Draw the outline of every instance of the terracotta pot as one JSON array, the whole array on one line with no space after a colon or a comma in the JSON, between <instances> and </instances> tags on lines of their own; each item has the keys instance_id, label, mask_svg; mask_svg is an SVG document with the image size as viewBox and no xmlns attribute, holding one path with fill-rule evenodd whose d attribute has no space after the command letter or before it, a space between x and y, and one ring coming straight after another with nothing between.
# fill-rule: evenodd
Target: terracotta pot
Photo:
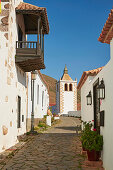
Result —
<instances>
[{"instance_id":1,"label":"terracotta pot","mask_svg":"<svg viewBox=\"0 0 113 170\"><path fill-rule=\"evenodd\" d=\"M88 151L87 149L88 160L91 161L98 161L100 157L100 151L94 151L96 150Z\"/></svg>"}]
</instances>

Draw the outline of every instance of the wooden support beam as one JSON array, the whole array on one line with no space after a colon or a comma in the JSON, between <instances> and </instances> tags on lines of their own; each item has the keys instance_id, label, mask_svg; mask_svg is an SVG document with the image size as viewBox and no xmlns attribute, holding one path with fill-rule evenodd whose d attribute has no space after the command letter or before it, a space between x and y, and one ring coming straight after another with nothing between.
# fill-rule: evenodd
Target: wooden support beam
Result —
<instances>
[{"instance_id":1,"label":"wooden support beam","mask_svg":"<svg viewBox=\"0 0 113 170\"><path fill-rule=\"evenodd\" d=\"M42 29L41 27L40 34L40 46L42 50Z\"/></svg>"},{"instance_id":2,"label":"wooden support beam","mask_svg":"<svg viewBox=\"0 0 113 170\"><path fill-rule=\"evenodd\" d=\"M44 54L44 33L43 35L43 49L42 50Z\"/></svg>"},{"instance_id":3,"label":"wooden support beam","mask_svg":"<svg viewBox=\"0 0 113 170\"><path fill-rule=\"evenodd\" d=\"M37 40L38 44L37 42L37 50L39 48L39 44L40 44L39 40L40 36L39 38L40 32L40 16L38 19L38 29Z\"/></svg>"}]
</instances>

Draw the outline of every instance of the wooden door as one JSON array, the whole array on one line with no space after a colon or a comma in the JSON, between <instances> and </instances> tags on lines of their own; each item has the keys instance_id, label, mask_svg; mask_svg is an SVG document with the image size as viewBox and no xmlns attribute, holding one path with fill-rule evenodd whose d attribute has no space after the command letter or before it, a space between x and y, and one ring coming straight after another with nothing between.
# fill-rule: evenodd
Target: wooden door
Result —
<instances>
[{"instance_id":1,"label":"wooden door","mask_svg":"<svg viewBox=\"0 0 113 170\"><path fill-rule=\"evenodd\" d=\"M99 83L99 79L94 83L93 90L93 94L94 108L94 128L97 129L97 130L100 134L100 120L99 116L100 108L100 101L98 99L98 92L97 88Z\"/></svg>"}]
</instances>

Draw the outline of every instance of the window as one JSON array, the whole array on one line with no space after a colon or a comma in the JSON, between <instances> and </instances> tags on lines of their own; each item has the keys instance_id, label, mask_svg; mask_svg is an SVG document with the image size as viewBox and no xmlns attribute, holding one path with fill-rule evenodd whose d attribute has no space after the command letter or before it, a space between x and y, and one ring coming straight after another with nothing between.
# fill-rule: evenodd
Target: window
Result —
<instances>
[{"instance_id":1,"label":"window","mask_svg":"<svg viewBox=\"0 0 113 170\"><path fill-rule=\"evenodd\" d=\"M37 104L39 104L39 85L37 85Z\"/></svg>"},{"instance_id":2,"label":"window","mask_svg":"<svg viewBox=\"0 0 113 170\"><path fill-rule=\"evenodd\" d=\"M63 85L66 87L64 87L65 91L68 91L68 84Z\"/></svg>"},{"instance_id":3,"label":"window","mask_svg":"<svg viewBox=\"0 0 113 170\"><path fill-rule=\"evenodd\" d=\"M24 115L22 115L22 122L24 122Z\"/></svg>"},{"instance_id":4,"label":"window","mask_svg":"<svg viewBox=\"0 0 113 170\"><path fill-rule=\"evenodd\" d=\"M72 91L72 84L69 84L69 91Z\"/></svg>"},{"instance_id":5,"label":"window","mask_svg":"<svg viewBox=\"0 0 113 170\"><path fill-rule=\"evenodd\" d=\"M17 109L17 128L20 128L21 126L21 98L22 97L18 96Z\"/></svg>"},{"instance_id":6,"label":"window","mask_svg":"<svg viewBox=\"0 0 113 170\"><path fill-rule=\"evenodd\" d=\"M42 108L44 104L44 91L42 91Z\"/></svg>"}]
</instances>

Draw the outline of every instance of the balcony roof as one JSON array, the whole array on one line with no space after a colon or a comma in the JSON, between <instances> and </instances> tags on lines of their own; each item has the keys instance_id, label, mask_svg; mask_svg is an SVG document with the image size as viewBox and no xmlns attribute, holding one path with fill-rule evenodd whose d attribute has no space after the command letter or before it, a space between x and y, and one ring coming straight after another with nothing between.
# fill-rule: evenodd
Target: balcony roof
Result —
<instances>
[{"instance_id":1,"label":"balcony roof","mask_svg":"<svg viewBox=\"0 0 113 170\"><path fill-rule=\"evenodd\" d=\"M100 42L110 44L110 42L113 37L113 9L112 9L110 14L109 15L109 16L102 30L102 32L99 37L98 39Z\"/></svg>"},{"instance_id":2,"label":"balcony roof","mask_svg":"<svg viewBox=\"0 0 113 170\"><path fill-rule=\"evenodd\" d=\"M49 23L48 19L47 12L46 8L42 7L40 7L30 4L22 2L16 7L16 13L19 14L23 14L24 18L25 26L25 30L26 34L37 34L37 27L38 17L41 17L41 22L43 26L44 30L43 32L44 34L48 34L49 32Z\"/></svg>"}]
</instances>

